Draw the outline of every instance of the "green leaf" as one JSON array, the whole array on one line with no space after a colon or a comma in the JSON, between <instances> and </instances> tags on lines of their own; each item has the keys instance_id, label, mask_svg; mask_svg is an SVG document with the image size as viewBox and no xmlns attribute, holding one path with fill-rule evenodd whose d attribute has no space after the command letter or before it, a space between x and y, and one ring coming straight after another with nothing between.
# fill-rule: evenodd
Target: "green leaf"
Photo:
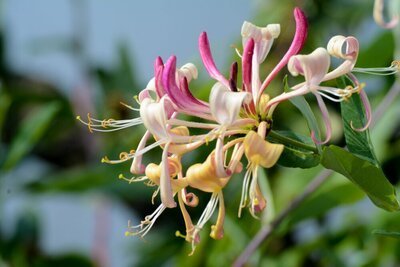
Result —
<instances>
[{"instance_id":1,"label":"green leaf","mask_svg":"<svg viewBox=\"0 0 400 267\"><path fill-rule=\"evenodd\" d=\"M321 135L317 120L310 106L306 100L303 96L296 96L298 97L293 97L288 100L302 113L302 114L305 118L307 122L308 127L310 131L315 133L315 137L319 140L321 140ZM290 91L289 87L287 83L287 76L285 76L284 83L284 90L285 92ZM317 147L320 152L321 150L321 145L317 144Z\"/></svg>"},{"instance_id":2,"label":"green leaf","mask_svg":"<svg viewBox=\"0 0 400 267\"><path fill-rule=\"evenodd\" d=\"M48 128L53 118L56 114L60 107L59 103L53 102L43 107L39 110L30 115L27 119L23 121L18 132L16 136L13 140L8 154L2 168L8 170L15 166L33 147L44 134Z\"/></svg>"},{"instance_id":3,"label":"green leaf","mask_svg":"<svg viewBox=\"0 0 400 267\"><path fill-rule=\"evenodd\" d=\"M377 229L372 231L372 234L377 235L388 237L399 239L400 239L400 232L392 232L384 230Z\"/></svg>"},{"instance_id":4,"label":"green leaf","mask_svg":"<svg viewBox=\"0 0 400 267\"><path fill-rule=\"evenodd\" d=\"M271 131L268 136L268 139L276 143L280 143L285 145L284 150L278 161L279 165L287 167L306 168L314 167L318 165L320 161L320 157L314 144L311 138L306 136L302 135L289 131Z\"/></svg>"},{"instance_id":5,"label":"green leaf","mask_svg":"<svg viewBox=\"0 0 400 267\"><path fill-rule=\"evenodd\" d=\"M352 129L362 128L366 123L365 112L363 108L361 100L359 94L353 94L351 98L346 101L341 101L341 111L344 128L344 133L348 150L352 153L358 156L371 162L377 166L379 166L379 162L376 158L368 129L364 131L360 131ZM351 82L346 83L343 78L337 81L340 87L344 88L345 86Z\"/></svg>"},{"instance_id":6,"label":"green leaf","mask_svg":"<svg viewBox=\"0 0 400 267\"><path fill-rule=\"evenodd\" d=\"M333 145L324 148L321 160L321 164L325 167L335 171L343 175L359 187L365 192L375 205L388 211L396 211L400 209L399 203L396 197L395 189L385 176L381 169L369 161L355 155L342 148Z\"/></svg>"}]
</instances>

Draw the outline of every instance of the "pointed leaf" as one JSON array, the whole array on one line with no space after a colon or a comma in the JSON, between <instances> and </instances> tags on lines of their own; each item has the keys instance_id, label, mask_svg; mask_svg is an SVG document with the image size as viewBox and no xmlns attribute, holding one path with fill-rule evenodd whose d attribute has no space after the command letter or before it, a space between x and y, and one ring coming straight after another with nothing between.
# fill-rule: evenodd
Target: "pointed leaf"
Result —
<instances>
[{"instance_id":1,"label":"pointed leaf","mask_svg":"<svg viewBox=\"0 0 400 267\"><path fill-rule=\"evenodd\" d=\"M309 168L314 167L318 165L320 161L320 156L316 153L317 149L314 143L310 137L305 136L289 131L271 131L268 136L268 139L276 143L280 143L286 146L278 161L279 165L287 167L302 168Z\"/></svg>"},{"instance_id":2,"label":"pointed leaf","mask_svg":"<svg viewBox=\"0 0 400 267\"><path fill-rule=\"evenodd\" d=\"M303 96L298 96L296 97L290 98L289 100L302 114L306 120L310 132L314 132L317 140L321 140L321 136L320 131L317 120L310 106L306 100ZM287 82L287 75L284 80L284 91L286 92L290 91L290 89ZM317 147L320 152L321 150L321 145L317 144Z\"/></svg>"},{"instance_id":3,"label":"pointed leaf","mask_svg":"<svg viewBox=\"0 0 400 267\"><path fill-rule=\"evenodd\" d=\"M376 158L368 129L364 131L359 131L352 129L355 128L361 128L365 125L366 121L365 114L359 94L353 94L351 98L346 101L341 101L341 111L344 128L344 133L348 150L352 153L358 156L371 162L377 166L379 166L379 162ZM350 81L345 81L343 77L342 79L338 79L339 86L343 88L350 84L352 85ZM353 128L351 127L352 124Z\"/></svg>"},{"instance_id":4,"label":"pointed leaf","mask_svg":"<svg viewBox=\"0 0 400 267\"><path fill-rule=\"evenodd\" d=\"M396 197L395 189L385 176L382 170L374 164L363 158L357 156L342 148L332 145L324 148L321 160L322 165L327 168L335 171L343 175L359 187L365 192L375 205L389 211L396 211L400 209L399 203Z\"/></svg>"}]
</instances>

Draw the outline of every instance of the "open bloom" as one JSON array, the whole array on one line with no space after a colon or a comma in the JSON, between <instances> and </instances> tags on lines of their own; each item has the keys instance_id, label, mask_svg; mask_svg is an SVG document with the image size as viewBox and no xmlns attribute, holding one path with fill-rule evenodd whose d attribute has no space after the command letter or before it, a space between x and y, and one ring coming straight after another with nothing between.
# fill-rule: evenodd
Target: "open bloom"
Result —
<instances>
[{"instance_id":1,"label":"open bloom","mask_svg":"<svg viewBox=\"0 0 400 267\"><path fill-rule=\"evenodd\" d=\"M161 202L156 210L137 225L129 227L127 234L144 236L148 232L165 209L179 206L186 226L186 234L176 233L192 243L193 251L200 238L200 232L211 218L218 206L218 215L216 223L212 226L210 236L215 239L221 239L224 234L225 205L223 191L235 173L241 173L243 168L242 159L246 159L247 165L243 180L241 199L238 213L240 218L243 208L248 207L251 214L255 217L268 205L258 183L258 168L271 168L276 164L284 149L284 145L270 142L265 139L271 130L274 110L278 104L293 97L310 93L315 95L322 112L327 130L327 135L324 141L316 140L312 132L311 135L316 143L324 143L329 140L331 129L327 110L322 97L334 101L341 101L347 99L354 93L360 93L369 119L370 117L368 100L360 84L352 72L385 72L381 69L354 69L358 54L358 41L353 37L335 36L329 42L327 48L318 48L309 55L298 55L307 37L307 21L302 11L296 7L294 11L296 30L292 43L278 64L262 80L260 73L260 65L265 61L274 41L280 35L280 26L276 24L259 27L245 21L241 31L243 47L242 51L237 50L241 64L234 62L231 66L229 77L225 77L215 64L207 34L201 33L199 39L199 49L201 58L206 70L215 83L211 88L208 101L200 100L194 96L189 88L190 82L197 78L198 70L194 64L188 63L178 69L176 56L171 56L165 63L159 56L154 63L154 76L138 96L139 109L128 107L140 112L140 117L129 120L97 120L89 116L86 124L90 131L112 131L143 124L147 130L138 145L136 150L122 153L118 160L102 159L107 163L116 163L132 161L130 172L136 176L132 178L119 177L130 182L143 182L156 188L153 195L153 200L159 193ZM293 76L304 76L305 81L291 87L292 90L271 98L266 92L271 83L285 66ZM194 223L185 206L195 207L198 203L198 197L189 191L193 188L212 195L197 223ZM185 155L205 144L212 145L212 149L202 162L195 162L185 170L180 162ZM355 87L335 88L320 85L324 82L343 75L347 75L354 81ZM159 161L144 165L142 160L145 153L157 147L161 147L163 151ZM330 70L330 56L337 57L343 61L337 68ZM195 121L187 120L183 115L194 117ZM238 71L241 71L242 80L238 81ZM397 71L398 65L387 71Z\"/></svg>"}]
</instances>

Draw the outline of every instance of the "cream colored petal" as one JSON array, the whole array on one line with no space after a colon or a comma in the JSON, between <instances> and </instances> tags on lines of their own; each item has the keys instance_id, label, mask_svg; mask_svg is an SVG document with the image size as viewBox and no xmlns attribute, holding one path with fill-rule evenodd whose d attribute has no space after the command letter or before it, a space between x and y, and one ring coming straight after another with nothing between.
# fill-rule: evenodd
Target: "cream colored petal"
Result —
<instances>
[{"instance_id":1,"label":"cream colored petal","mask_svg":"<svg viewBox=\"0 0 400 267\"><path fill-rule=\"evenodd\" d=\"M130 172L133 174L140 174L144 172L145 171L145 167L142 163L142 159L143 155L137 155L139 156L135 156L132 162L131 169L130 167ZM149 131L146 131L146 132L143 136L136 150L139 151L145 148L147 140L151 135Z\"/></svg>"},{"instance_id":2,"label":"cream colored petal","mask_svg":"<svg viewBox=\"0 0 400 267\"><path fill-rule=\"evenodd\" d=\"M359 45L358 41L355 37L351 36L346 37L339 35L331 38L327 46L328 53L335 57L339 58L345 61L335 69L324 76L323 81L331 80L346 74L352 71L356 62L358 56L359 50Z\"/></svg>"},{"instance_id":3,"label":"cream colored petal","mask_svg":"<svg viewBox=\"0 0 400 267\"><path fill-rule=\"evenodd\" d=\"M265 59L270 50L274 40L279 36L280 32L280 24L270 24L265 27L259 27L249 22L245 21L242 26L242 31L241 29L243 48L251 37L255 41L257 53L257 62L258 64L262 63Z\"/></svg>"},{"instance_id":4,"label":"cream colored petal","mask_svg":"<svg viewBox=\"0 0 400 267\"><path fill-rule=\"evenodd\" d=\"M255 132L251 130L246 136L243 143L245 148L245 154L249 161L257 165L259 165L265 168L269 168L276 164L280 156L283 151L284 147L282 144L274 144L267 141L263 139Z\"/></svg>"},{"instance_id":5,"label":"cream colored petal","mask_svg":"<svg viewBox=\"0 0 400 267\"><path fill-rule=\"evenodd\" d=\"M330 58L328 52L323 48L318 48L310 54L306 55L296 55L291 57L288 63L288 70L293 76L302 75L305 77L306 82L308 86L314 86L318 85L322 80L328 71L330 64Z\"/></svg>"},{"instance_id":6,"label":"cream colored petal","mask_svg":"<svg viewBox=\"0 0 400 267\"><path fill-rule=\"evenodd\" d=\"M168 135L166 130L167 118L165 107L166 98L162 98L159 102L155 102L149 98L145 98L141 103L140 110L140 115L146 128L155 136L159 139L167 138Z\"/></svg>"},{"instance_id":7,"label":"cream colored petal","mask_svg":"<svg viewBox=\"0 0 400 267\"><path fill-rule=\"evenodd\" d=\"M189 82L193 79L197 79L198 75L198 71L196 66L192 63L188 63L184 65L179 69L177 71L178 76L177 83L178 85L181 79L181 78L186 77L187 81Z\"/></svg>"},{"instance_id":8,"label":"cream colored petal","mask_svg":"<svg viewBox=\"0 0 400 267\"><path fill-rule=\"evenodd\" d=\"M215 120L220 124L226 126L233 124L238 118L239 114L241 108L243 103L249 103L251 100L251 95L246 92L233 92L223 85L221 83L217 82L213 87L210 94L210 106L211 112Z\"/></svg>"}]
</instances>

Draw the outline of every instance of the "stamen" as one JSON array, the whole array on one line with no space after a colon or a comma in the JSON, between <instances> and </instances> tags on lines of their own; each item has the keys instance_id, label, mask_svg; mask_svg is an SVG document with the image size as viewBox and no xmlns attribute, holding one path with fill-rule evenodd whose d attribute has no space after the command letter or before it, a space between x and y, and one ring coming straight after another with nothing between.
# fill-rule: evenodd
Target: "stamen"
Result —
<instances>
[{"instance_id":1,"label":"stamen","mask_svg":"<svg viewBox=\"0 0 400 267\"><path fill-rule=\"evenodd\" d=\"M155 142L152 144L140 150L137 150L135 154L132 156L138 156L142 155L158 146L165 144L165 141L162 139Z\"/></svg>"},{"instance_id":2,"label":"stamen","mask_svg":"<svg viewBox=\"0 0 400 267\"><path fill-rule=\"evenodd\" d=\"M127 128L141 124L142 124L142 121L140 117L132 119L124 120L115 120L111 118L109 119L100 120L92 118L88 112L87 117L88 122L83 121L79 115L75 118L80 121L82 123L88 126L89 131L93 134L93 131L100 132L111 132ZM112 128L110 129L105 129L107 128Z\"/></svg>"},{"instance_id":3,"label":"stamen","mask_svg":"<svg viewBox=\"0 0 400 267\"><path fill-rule=\"evenodd\" d=\"M345 100L347 100L351 97L353 93L358 93L361 91L364 86L364 84L359 84L359 85L355 87L351 86L350 85L343 89L331 87L319 86L316 92L317 93L322 96L334 102L341 102Z\"/></svg>"},{"instance_id":4,"label":"stamen","mask_svg":"<svg viewBox=\"0 0 400 267\"><path fill-rule=\"evenodd\" d=\"M140 96L137 95L133 96L133 98L137 103L137 104L141 105L140 100L139 102L139 97Z\"/></svg>"},{"instance_id":5,"label":"stamen","mask_svg":"<svg viewBox=\"0 0 400 267\"><path fill-rule=\"evenodd\" d=\"M335 98L328 95L320 91L317 91L318 94L334 102L342 102L342 101L346 99L342 97Z\"/></svg>"},{"instance_id":6,"label":"stamen","mask_svg":"<svg viewBox=\"0 0 400 267\"><path fill-rule=\"evenodd\" d=\"M246 207L248 202L249 191L250 181L251 183L252 166L250 165L245 174L243 182L241 197L238 213L238 216L240 219L241 215L242 209Z\"/></svg>"},{"instance_id":7,"label":"stamen","mask_svg":"<svg viewBox=\"0 0 400 267\"><path fill-rule=\"evenodd\" d=\"M223 195L222 191L220 191L218 192L219 204L219 208L218 215L217 219L216 224L211 226L211 230L210 237L217 240L222 239L224 235L224 229L223 227L225 219L225 207Z\"/></svg>"},{"instance_id":8,"label":"stamen","mask_svg":"<svg viewBox=\"0 0 400 267\"><path fill-rule=\"evenodd\" d=\"M120 104L129 109L135 111L140 111L140 109L136 108L133 107L125 103L121 102L120 103Z\"/></svg>"},{"instance_id":9,"label":"stamen","mask_svg":"<svg viewBox=\"0 0 400 267\"><path fill-rule=\"evenodd\" d=\"M353 68L352 72L367 74L374 75L385 76L389 75L393 75L399 72L400 72L400 60L394 60L389 67L375 68Z\"/></svg>"},{"instance_id":10,"label":"stamen","mask_svg":"<svg viewBox=\"0 0 400 267\"><path fill-rule=\"evenodd\" d=\"M196 247L195 240L195 238L204 226L209 220L213 214L219 201L218 193L213 193L210 200L207 205L202 214L192 234L192 252L188 256L193 255L194 252Z\"/></svg>"},{"instance_id":11,"label":"stamen","mask_svg":"<svg viewBox=\"0 0 400 267\"><path fill-rule=\"evenodd\" d=\"M118 178L122 180L124 180L130 183L139 182L145 181L148 180L148 177L146 176L135 177L127 178L122 174L119 174Z\"/></svg>"},{"instance_id":12,"label":"stamen","mask_svg":"<svg viewBox=\"0 0 400 267\"><path fill-rule=\"evenodd\" d=\"M177 237L180 237L186 239L187 236L182 234L178 229L175 233L176 238Z\"/></svg>"},{"instance_id":13,"label":"stamen","mask_svg":"<svg viewBox=\"0 0 400 267\"><path fill-rule=\"evenodd\" d=\"M130 153L125 152L121 152L119 156L120 159L118 160L111 160L106 156L104 156L101 160L102 163L115 164L116 164L120 163L125 162L131 159L135 156L135 151L133 150L131 150Z\"/></svg>"},{"instance_id":14,"label":"stamen","mask_svg":"<svg viewBox=\"0 0 400 267\"><path fill-rule=\"evenodd\" d=\"M213 129L220 126L219 124L208 123L194 122L177 119L169 119L168 122L169 125L174 126L176 125L189 127L194 128L209 129Z\"/></svg>"},{"instance_id":15,"label":"stamen","mask_svg":"<svg viewBox=\"0 0 400 267\"><path fill-rule=\"evenodd\" d=\"M235 51L239 58L242 58L242 54L240 48L235 45L236 44L231 44L231 46Z\"/></svg>"},{"instance_id":16,"label":"stamen","mask_svg":"<svg viewBox=\"0 0 400 267\"><path fill-rule=\"evenodd\" d=\"M160 205L152 214L145 217L144 221L143 221L138 225L132 226L130 225L130 221L128 221L128 229L125 233L126 236L134 236L139 235L140 237L144 237L150 230L154 224L157 219L162 213L166 208L163 204L160 204ZM140 228L140 230L136 229Z\"/></svg>"},{"instance_id":17,"label":"stamen","mask_svg":"<svg viewBox=\"0 0 400 267\"><path fill-rule=\"evenodd\" d=\"M250 213L254 218L259 219L259 217L255 215L255 207L258 203L258 201L255 194L258 183L257 177L258 173L258 165L256 165L252 170L251 175L252 173L252 177L248 194L249 194L250 202Z\"/></svg>"}]
</instances>

